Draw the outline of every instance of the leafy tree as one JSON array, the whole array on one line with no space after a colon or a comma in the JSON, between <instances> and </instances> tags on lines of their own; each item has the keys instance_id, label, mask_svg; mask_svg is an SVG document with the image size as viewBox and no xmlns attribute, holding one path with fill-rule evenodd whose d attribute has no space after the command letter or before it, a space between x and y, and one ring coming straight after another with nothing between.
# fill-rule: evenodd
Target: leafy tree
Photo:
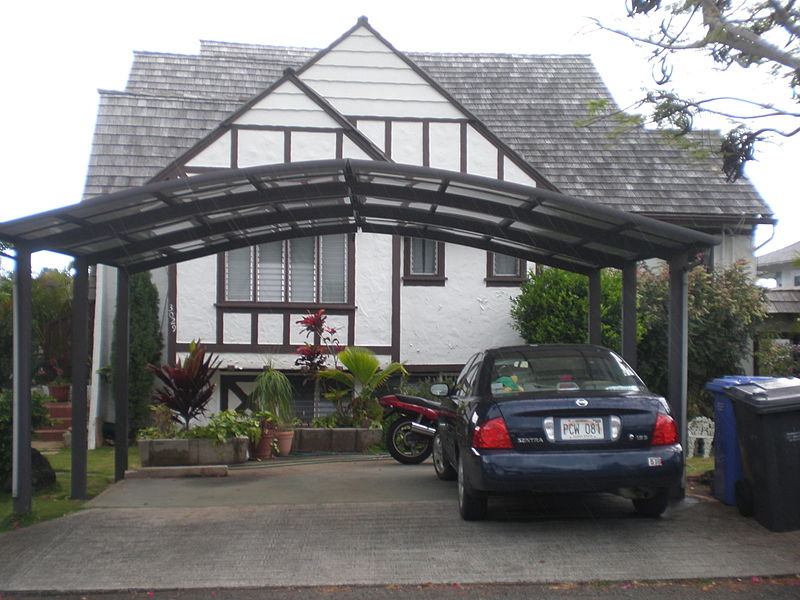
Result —
<instances>
[{"instance_id":1,"label":"leafy tree","mask_svg":"<svg viewBox=\"0 0 800 600\"><path fill-rule=\"evenodd\" d=\"M723 171L731 182L742 176L745 163L754 158L754 148L757 142L773 136L789 137L800 133L800 111L790 107L800 102L800 5L794 0L743 0L736 2L729 0L627 0L628 14L640 20L649 16L648 29L654 33L637 35L634 24L624 30L605 26L596 21L601 28L625 36L652 49L651 59L657 66L656 85L667 86L674 72L669 59L678 52L704 51L721 69L760 68L786 84L787 91L783 108L757 99L754 93L761 86L755 85L746 90L742 87L739 98L709 96L697 99L686 98L667 88L649 92L638 104L651 109L650 119L661 127L669 128L678 139L692 131L695 117L703 113L726 117L733 126L724 136L719 149ZM747 123L758 123L752 129Z\"/></svg>"},{"instance_id":2,"label":"leafy tree","mask_svg":"<svg viewBox=\"0 0 800 600\"><path fill-rule=\"evenodd\" d=\"M13 466L13 397L10 391L0 392L0 488L11 475ZM52 400L47 396L33 390L31 397L31 434L35 430L50 424L47 410L43 403Z\"/></svg>"},{"instance_id":3,"label":"leafy tree","mask_svg":"<svg viewBox=\"0 0 800 600\"><path fill-rule=\"evenodd\" d=\"M72 278L69 272L50 269L44 269L32 280L32 338L34 374L44 383L60 377L68 378L71 367L71 346L70 342L72 295ZM0 389L10 387L13 367L13 272L0 272Z\"/></svg>"},{"instance_id":4,"label":"leafy tree","mask_svg":"<svg viewBox=\"0 0 800 600\"><path fill-rule=\"evenodd\" d=\"M531 274L521 288L521 294L512 300L512 316L515 326L527 343L586 343L588 339L588 281L586 276L553 268L543 268ZM621 273L614 271L603 271L601 277L601 300L602 344L613 349L620 349L621 298Z\"/></svg>"},{"instance_id":5,"label":"leafy tree","mask_svg":"<svg viewBox=\"0 0 800 600\"><path fill-rule=\"evenodd\" d=\"M711 401L704 388L706 382L722 375L742 373L742 360L749 355L753 339L765 317L765 290L754 285L742 266L738 265L731 268L710 272L700 265L689 272L688 306L689 324L688 390L690 415L711 414ZM585 277L561 273L549 273L554 269L547 269L538 274L532 274L513 304L512 317L518 330L529 343L583 343L587 338L587 303L575 300L586 287ZM667 363L669 278L667 269L656 271L642 269L639 274L638 297L638 372L653 391L665 395L667 391ZM601 300L605 331L619 331L621 314L619 310L621 287L621 277L608 279L607 286L616 288L616 292L604 293Z\"/></svg>"},{"instance_id":6,"label":"leafy tree","mask_svg":"<svg viewBox=\"0 0 800 600\"><path fill-rule=\"evenodd\" d=\"M128 401L129 435L150 424L151 413L149 409L153 389L154 377L147 365L159 363L163 344L158 316L159 304L158 291L153 283L149 272L132 274L129 279L130 299L129 361L128 372ZM116 366L116 342L112 349L112 364Z\"/></svg>"}]
</instances>

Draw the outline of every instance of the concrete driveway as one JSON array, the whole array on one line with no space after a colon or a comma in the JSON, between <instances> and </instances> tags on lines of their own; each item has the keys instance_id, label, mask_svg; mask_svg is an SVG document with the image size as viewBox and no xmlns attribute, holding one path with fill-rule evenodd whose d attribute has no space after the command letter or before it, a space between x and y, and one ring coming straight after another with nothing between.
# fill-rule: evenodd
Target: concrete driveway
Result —
<instances>
[{"instance_id":1,"label":"concrete driveway","mask_svg":"<svg viewBox=\"0 0 800 600\"><path fill-rule=\"evenodd\" d=\"M647 580L765 576L800 573L800 532L772 533L735 510L707 497L691 497L671 508L661 520L636 518L629 501L606 495L490 499L489 521L466 523L458 516L455 483L436 480L431 463L405 467L388 458L349 457L334 459L309 459L270 463L267 467L235 469L226 478L130 479L112 486L77 514L0 536L0 591L204 588L365 584L478 583Z\"/></svg>"}]
</instances>

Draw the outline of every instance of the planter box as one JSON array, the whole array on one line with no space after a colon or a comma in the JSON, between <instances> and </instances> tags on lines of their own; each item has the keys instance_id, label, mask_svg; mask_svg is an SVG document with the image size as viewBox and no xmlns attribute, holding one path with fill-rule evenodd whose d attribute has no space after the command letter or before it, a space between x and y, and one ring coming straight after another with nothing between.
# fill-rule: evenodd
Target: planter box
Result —
<instances>
[{"instance_id":1,"label":"planter box","mask_svg":"<svg viewBox=\"0 0 800 600\"><path fill-rule=\"evenodd\" d=\"M362 452L371 447L380 443L383 433L381 429L354 428L296 428L295 433L295 442L294 447L296 452L305 453L348 452Z\"/></svg>"},{"instance_id":2,"label":"planter box","mask_svg":"<svg viewBox=\"0 0 800 600\"><path fill-rule=\"evenodd\" d=\"M215 446L209 439L172 439L138 440L141 464L145 467L158 466L228 464L244 463L247 459L249 442L248 438L236 438Z\"/></svg>"}]
</instances>

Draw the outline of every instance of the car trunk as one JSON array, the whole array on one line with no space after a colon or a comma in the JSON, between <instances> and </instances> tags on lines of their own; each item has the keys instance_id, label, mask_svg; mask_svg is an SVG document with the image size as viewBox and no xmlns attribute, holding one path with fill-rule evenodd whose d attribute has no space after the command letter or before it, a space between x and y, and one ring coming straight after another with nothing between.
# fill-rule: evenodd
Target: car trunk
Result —
<instances>
[{"instance_id":1,"label":"car trunk","mask_svg":"<svg viewBox=\"0 0 800 600\"><path fill-rule=\"evenodd\" d=\"M557 398L520 398L499 400L496 404L505 421L515 449L537 451L557 451L637 448L650 446L660 404L659 398L648 396L612 396L594 397L576 394Z\"/></svg>"}]
</instances>

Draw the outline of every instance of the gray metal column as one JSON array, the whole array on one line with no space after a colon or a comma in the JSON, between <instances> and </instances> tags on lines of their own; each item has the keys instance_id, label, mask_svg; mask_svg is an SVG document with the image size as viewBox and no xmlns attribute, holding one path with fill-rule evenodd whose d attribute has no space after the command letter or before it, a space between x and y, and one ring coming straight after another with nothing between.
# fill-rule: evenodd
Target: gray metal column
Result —
<instances>
[{"instance_id":1,"label":"gray metal column","mask_svg":"<svg viewBox=\"0 0 800 600\"><path fill-rule=\"evenodd\" d=\"M12 487L13 509L14 513L23 513L30 512L32 505L31 416L32 342L32 301L31 254L25 247L16 246L16 267L14 279L13 310L13 332L14 340L13 373L13 418Z\"/></svg>"},{"instance_id":2,"label":"gray metal column","mask_svg":"<svg viewBox=\"0 0 800 600\"><path fill-rule=\"evenodd\" d=\"M688 373L688 255L684 252L669 260L669 309L668 340L668 399L679 428L681 442L686 448L687 432L687 418L688 396L687 391ZM685 496L685 477L680 496Z\"/></svg>"},{"instance_id":3,"label":"gray metal column","mask_svg":"<svg viewBox=\"0 0 800 600\"><path fill-rule=\"evenodd\" d=\"M129 275L125 269L117 269L117 297L114 376L115 410L115 482L123 479L128 466L128 383L129 353Z\"/></svg>"},{"instance_id":4,"label":"gray metal column","mask_svg":"<svg viewBox=\"0 0 800 600\"><path fill-rule=\"evenodd\" d=\"M637 283L637 262L628 262L622 270L622 312L621 345L622 357L634 370L637 366L637 307L636 303Z\"/></svg>"},{"instance_id":5,"label":"gray metal column","mask_svg":"<svg viewBox=\"0 0 800 600\"><path fill-rule=\"evenodd\" d=\"M589 273L588 278L588 335L589 343L598 345L602 344L601 311L601 270L597 269Z\"/></svg>"},{"instance_id":6,"label":"gray metal column","mask_svg":"<svg viewBox=\"0 0 800 600\"><path fill-rule=\"evenodd\" d=\"M87 481L88 446L87 423L87 392L89 348L88 337L88 266L85 258L79 257L74 260L72 323L72 454L71 499L84 499L88 498Z\"/></svg>"}]
</instances>

